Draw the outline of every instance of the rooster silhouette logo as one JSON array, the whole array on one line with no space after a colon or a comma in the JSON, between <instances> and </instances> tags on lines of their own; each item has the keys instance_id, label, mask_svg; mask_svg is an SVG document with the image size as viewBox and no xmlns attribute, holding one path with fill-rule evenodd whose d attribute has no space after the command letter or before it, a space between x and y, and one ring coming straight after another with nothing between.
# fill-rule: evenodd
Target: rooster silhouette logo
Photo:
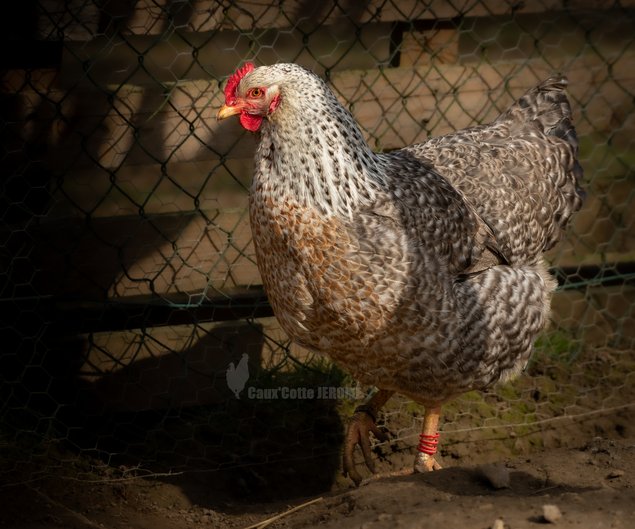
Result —
<instances>
[{"instance_id":1,"label":"rooster silhouette logo","mask_svg":"<svg viewBox=\"0 0 635 529\"><path fill-rule=\"evenodd\" d=\"M228 388L233 392L237 399L240 399L240 394L244 388L249 377L248 358L249 360L248 354L244 353L236 367L233 362L230 362L226 371L226 379Z\"/></svg>"}]
</instances>

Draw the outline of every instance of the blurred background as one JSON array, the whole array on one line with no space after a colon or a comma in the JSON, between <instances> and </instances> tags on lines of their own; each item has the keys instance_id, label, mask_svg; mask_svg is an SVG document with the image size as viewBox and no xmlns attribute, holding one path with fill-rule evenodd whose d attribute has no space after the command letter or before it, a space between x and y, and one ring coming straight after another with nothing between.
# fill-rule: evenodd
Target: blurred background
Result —
<instances>
[{"instance_id":1,"label":"blurred background","mask_svg":"<svg viewBox=\"0 0 635 529\"><path fill-rule=\"evenodd\" d=\"M340 452L345 420L367 390L328 362L292 345L276 323L261 286L248 222L247 199L255 140L236 123L215 121L226 77L247 59L259 64L296 61L322 75L358 121L371 147L386 151L493 119L523 92L555 72L567 75L588 196L566 237L547 257L559 281L551 329L541 337L526 375L487 394L469 393L448 407L442 426L444 460L483 459L571 445L596 435L632 436L635 400L635 0L581 0L424 0L315 1L29 0L5 6L0 103L1 158L0 199L0 480L8 484L55 476L91 481L126 476L179 474L183 490L192 497L276 499L310 494L340 486ZM373 448L384 470L409 465L420 427L421 408L395 397L380 418L392 439ZM313 389L335 387L338 398L288 398L258 390L277 388Z\"/></svg>"}]
</instances>

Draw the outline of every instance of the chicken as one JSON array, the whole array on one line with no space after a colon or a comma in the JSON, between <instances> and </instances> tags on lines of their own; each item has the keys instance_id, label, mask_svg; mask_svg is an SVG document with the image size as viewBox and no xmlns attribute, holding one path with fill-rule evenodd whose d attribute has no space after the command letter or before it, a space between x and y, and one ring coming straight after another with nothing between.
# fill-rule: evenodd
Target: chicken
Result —
<instances>
[{"instance_id":1,"label":"chicken","mask_svg":"<svg viewBox=\"0 0 635 529\"><path fill-rule=\"evenodd\" d=\"M374 472L369 435L384 436L375 423L378 410L396 391L426 407L414 470L420 472L441 468L435 458L439 436L437 430L442 404L469 390L483 390L519 375L528 361L535 338L549 321L550 297L556 285L541 255L558 241L572 214L580 208L583 195L579 185L583 173L576 158L578 149L563 77L552 77L524 95L493 123L460 131L389 153L373 153L353 118L319 77L294 63L257 67L248 62L229 78L218 120L237 114L243 127L258 134L254 177L250 192L250 218L259 270L274 313L289 336L307 349L326 354L360 381L379 390L354 412L345 438L343 469L357 485L363 479L353 463L354 448L360 445L367 467Z\"/></svg>"},{"instance_id":2,"label":"chicken","mask_svg":"<svg viewBox=\"0 0 635 529\"><path fill-rule=\"evenodd\" d=\"M236 366L231 361L226 371L226 380L228 388L232 391L237 399L240 399L240 394L244 388L249 377L249 371L248 364L249 358L248 354L244 353Z\"/></svg>"}]
</instances>

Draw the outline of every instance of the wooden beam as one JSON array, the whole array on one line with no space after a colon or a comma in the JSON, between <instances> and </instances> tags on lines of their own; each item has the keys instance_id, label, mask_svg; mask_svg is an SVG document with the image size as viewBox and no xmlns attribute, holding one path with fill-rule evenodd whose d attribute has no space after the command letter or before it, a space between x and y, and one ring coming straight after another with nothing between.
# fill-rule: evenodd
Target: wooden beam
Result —
<instances>
[{"instance_id":1,"label":"wooden beam","mask_svg":"<svg viewBox=\"0 0 635 529\"><path fill-rule=\"evenodd\" d=\"M210 298L200 294L156 296L142 296L101 301L53 301L51 308L52 322L58 332L73 334L117 331L165 326L186 325L208 322L218 322L273 317L273 312L261 285L246 289L229 291L224 295L216 295Z\"/></svg>"},{"instance_id":2,"label":"wooden beam","mask_svg":"<svg viewBox=\"0 0 635 529\"><path fill-rule=\"evenodd\" d=\"M564 11L571 12L590 10L625 9L635 7L635 0L620 0L608 2L601 0L546 0L534 1L502 0L401 0L397 1L373 0L362 2L345 1L308 3L301 0L286 0L282 2L267 0L243 0L226 4L213 0L200 0L189 2L169 2L165 0L141 0L134 2L125 2L88 0L80 3L69 3L62 0L41 1L42 11L38 25L41 39L62 38L67 41L86 41L115 28L125 35L161 35L176 29L189 33L228 30L247 32L263 29L301 28L307 35L321 26L337 26L354 28L371 23L443 19L462 17L483 17Z\"/></svg>"}]
</instances>

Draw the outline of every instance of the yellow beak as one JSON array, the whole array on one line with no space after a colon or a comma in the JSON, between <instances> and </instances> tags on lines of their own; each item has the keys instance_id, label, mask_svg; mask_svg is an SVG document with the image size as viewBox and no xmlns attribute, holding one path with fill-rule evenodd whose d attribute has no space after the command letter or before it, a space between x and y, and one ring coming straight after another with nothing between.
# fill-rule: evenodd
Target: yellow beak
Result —
<instances>
[{"instance_id":1,"label":"yellow beak","mask_svg":"<svg viewBox=\"0 0 635 529\"><path fill-rule=\"evenodd\" d=\"M217 114L217 120L222 120L232 116L240 113L243 110L237 106L233 106L223 105L219 110Z\"/></svg>"}]
</instances>

